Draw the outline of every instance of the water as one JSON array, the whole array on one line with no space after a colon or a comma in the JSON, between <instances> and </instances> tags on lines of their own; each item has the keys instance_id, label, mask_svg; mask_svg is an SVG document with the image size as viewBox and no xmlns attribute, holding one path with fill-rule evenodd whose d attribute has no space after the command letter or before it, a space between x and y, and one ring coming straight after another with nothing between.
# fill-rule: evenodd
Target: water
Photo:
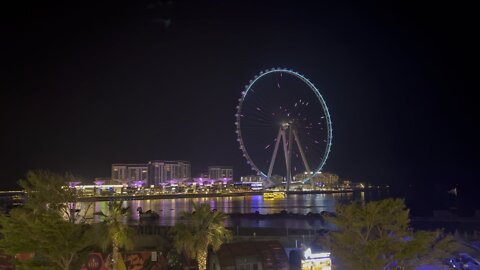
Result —
<instances>
[{"instance_id":1,"label":"water","mask_svg":"<svg viewBox=\"0 0 480 270\"><path fill-rule=\"evenodd\" d=\"M274 214L284 210L290 213L305 215L310 212L313 213L320 213L323 211L334 212L336 205L340 202L349 202L353 200L364 200L365 196L364 192L324 194L292 194L283 199L265 200L262 195L222 197L196 198L186 198L143 200L124 201L124 206L129 208L129 216L123 221L130 224L136 224L145 223L144 219L140 222L137 208L142 207L143 211L152 210L157 212L161 217L156 220L148 221L149 223L164 226L172 226L178 223L183 212L191 212L193 209L193 203L206 203L210 204L211 208L229 214L233 214L237 213L241 214L254 213L258 211L259 214ZM323 228L324 225L320 218L312 219L294 217L270 218L262 218L232 217L228 219L226 226L277 228L307 228L316 229ZM93 203L82 203L80 207L83 211L87 211L87 217L96 222L100 221L100 217L92 214L101 211L108 215L108 202L95 202Z\"/></svg>"},{"instance_id":2,"label":"water","mask_svg":"<svg viewBox=\"0 0 480 270\"><path fill-rule=\"evenodd\" d=\"M265 200L262 195L222 197L196 198L186 198L143 200L124 201L124 206L129 208L129 215L123 221L131 225L144 224L150 224L164 226L172 226L181 221L182 212L192 212L194 203L208 203L213 208L228 214L245 214L257 212L262 215L279 213L284 210L290 213L305 215L309 213L319 213L323 211L334 212L336 207L340 203L346 203L354 201L361 201L366 202L390 197L405 198L407 206L415 216L429 216L438 204L434 200L429 198L438 194L423 193L419 196L401 196L388 190L378 190L374 189L363 192L358 192L327 194L291 194L282 199ZM321 218L306 218L302 216L288 216L266 217L258 216L252 217L231 215L225 224L230 227L253 228L278 228L301 229L316 229L327 228ZM107 201L90 203L81 203L80 208L92 222L100 222L100 217L92 214L96 212L101 211L108 215ZM138 207L142 207L144 211L151 210L155 211L161 216L157 220L139 220ZM458 227L458 224L449 224L445 225L425 222L413 222L412 225L423 229L430 229L444 227ZM422 198L421 203L414 203Z\"/></svg>"}]
</instances>

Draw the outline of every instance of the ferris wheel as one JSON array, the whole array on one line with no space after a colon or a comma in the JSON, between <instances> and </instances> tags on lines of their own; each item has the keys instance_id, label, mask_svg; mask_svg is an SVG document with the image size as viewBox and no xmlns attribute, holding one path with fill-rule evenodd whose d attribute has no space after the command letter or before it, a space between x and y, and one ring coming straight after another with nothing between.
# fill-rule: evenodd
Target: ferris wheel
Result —
<instances>
[{"instance_id":1,"label":"ferris wheel","mask_svg":"<svg viewBox=\"0 0 480 270\"><path fill-rule=\"evenodd\" d=\"M240 148L247 162L256 173L264 179L267 187L273 185L272 178L280 176L286 180L286 190L289 191L290 185L293 180L305 182L320 173L327 160L332 144L332 126L329 112L326 104L318 89L306 77L292 70L283 68L272 68L261 72L249 81L241 95L235 116L236 133Z\"/></svg>"}]
</instances>

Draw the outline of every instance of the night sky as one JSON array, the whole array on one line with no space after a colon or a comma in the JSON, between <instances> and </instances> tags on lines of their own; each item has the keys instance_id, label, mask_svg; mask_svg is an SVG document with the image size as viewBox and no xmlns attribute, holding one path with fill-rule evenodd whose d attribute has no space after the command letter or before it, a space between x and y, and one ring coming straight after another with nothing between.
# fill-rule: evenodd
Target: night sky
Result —
<instances>
[{"instance_id":1,"label":"night sky","mask_svg":"<svg viewBox=\"0 0 480 270\"><path fill-rule=\"evenodd\" d=\"M477 34L472 6L457 6L455 2L408 3L402 0L394 3L376 2L353 3L340 1L254 1L132 1L128 4L75 1L68 4L42 2L31 5L24 1L14 1L16 6L2 6L1 17L0 132L0 184L2 188L14 187L27 170L42 168L61 172L68 171L89 178L110 176L111 163L143 162L155 159L191 161L193 176L205 171L209 165L234 165L235 177L252 173L242 156L236 141L234 119L235 107L245 84L261 70L273 67L287 67L304 74L319 88L329 107L333 124L333 148L324 170L352 180L395 185L474 186L478 180L479 131L477 113L478 101L473 94L478 88L478 68L473 68L478 51Z\"/></svg>"}]
</instances>

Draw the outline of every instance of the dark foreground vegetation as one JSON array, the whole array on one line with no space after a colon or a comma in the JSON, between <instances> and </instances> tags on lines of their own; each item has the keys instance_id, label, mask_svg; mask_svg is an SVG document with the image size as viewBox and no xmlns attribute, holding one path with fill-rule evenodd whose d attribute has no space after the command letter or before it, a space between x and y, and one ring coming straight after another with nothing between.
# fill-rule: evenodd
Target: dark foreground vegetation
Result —
<instances>
[{"instance_id":1,"label":"dark foreground vegetation","mask_svg":"<svg viewBox=\"0 0 480 270\"><path fill-rule=\"evenodd\" d=\"M61 175L43 171L34 171L28 173L25 179L18 182L26 192L28 198L23 206L14 208L8 213L0 216L0 248L2 252L16 258L13 262L20 269L80 269L90 255L95 252L107 254L108 265L109 269L128 269L123 254L134 247L139 229L127 225L122 221L128 212L122 200L109 202L107 211L94 213L101 218L101 222L90 224L75 206L79 198L75 191L66 185L72 179L71 175ZM409 211L401 199L387 199L368 203L357 203L338 205L335 214L326 212L316 214L296 215L285 212L266 216L255 213L246 216L253 218L270 218L290 216L297 218L319 218L335 227L333 231L323 231L314 243L330 251L335 259L348 269L412 269L416 266L440 261L454 252L457 246L453 237L440 230L434 231L413 231L410 226ZM164 228L156 232L162 240L160 244L161 256L168 269L179 269L188 268L206 270L209 251L216 252L224 242L232 241L232 234L224 225L227 216L205 204L194 205L194 212L183 213L183 222L171 228Z\"/></svg>"}]
</instances>

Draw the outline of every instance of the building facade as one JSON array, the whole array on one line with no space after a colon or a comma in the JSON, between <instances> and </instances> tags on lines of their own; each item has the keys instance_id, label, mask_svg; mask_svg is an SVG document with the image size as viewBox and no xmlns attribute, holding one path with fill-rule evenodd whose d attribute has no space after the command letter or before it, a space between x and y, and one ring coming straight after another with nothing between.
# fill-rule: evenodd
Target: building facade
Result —
<instances>
[{"instance_id":1,"label":"building facade","mask_svg":"<svg viewBox=\"0 0 480 270\"><path fill-rule=\"evenodd\" d=\"M259 175L250 175L246 176L242 176L240 179L241 182L262 182L266 179L265 178Z\"/></svg>"},{"instance_id":2,"label":"building facade","mask_svg":"<svg viewBox=\"0 0 480 270\"><path fill-rule=\"evenodd\" d=\"M133 182L141 182L145 185L152 186L150 185L158 186L171 180L180 181L191 180L191 166L189 161L161 161L157 160L140 164L112 164L112 170L111 179L115 182L125 184L130 184Z\"/></svg>"},{"instance_id":3,"label":"building facade","mask_svg":"<svg viewBox=\"0 0 480 270\"><path fill-rule=\"evenodd\" d=\"M112 181L114 181L118 183L127 184L133 181L143 181L146 183L148 180L148 169L147 164L112 164L112 173L111 177Z\"/></svg>"},{"instance_id":4,"label":"building facade","mask_svg":"<svg viewBox=\"0 0 480 270\"><path fill-rule=\"evenodd\" d=\"M148 180L149 185L153 185L157 186L170 181L187 181L191 179L191 166L190 162L186 161L164 161L157 160L148 162L149 182Z\"/></svg>"},{"instance_id":5,"label":"building facade","mask_svg":"<svg viewBox=\"0 0 480 270\"><path fill-rule=\"evenodd\" d=\"M209 166L208 169L208 175L209 179L220 180L224 180L225 178L228 180L232 180L233 178L233 167L229 166Z\"/></svg>"}]
</instances>

